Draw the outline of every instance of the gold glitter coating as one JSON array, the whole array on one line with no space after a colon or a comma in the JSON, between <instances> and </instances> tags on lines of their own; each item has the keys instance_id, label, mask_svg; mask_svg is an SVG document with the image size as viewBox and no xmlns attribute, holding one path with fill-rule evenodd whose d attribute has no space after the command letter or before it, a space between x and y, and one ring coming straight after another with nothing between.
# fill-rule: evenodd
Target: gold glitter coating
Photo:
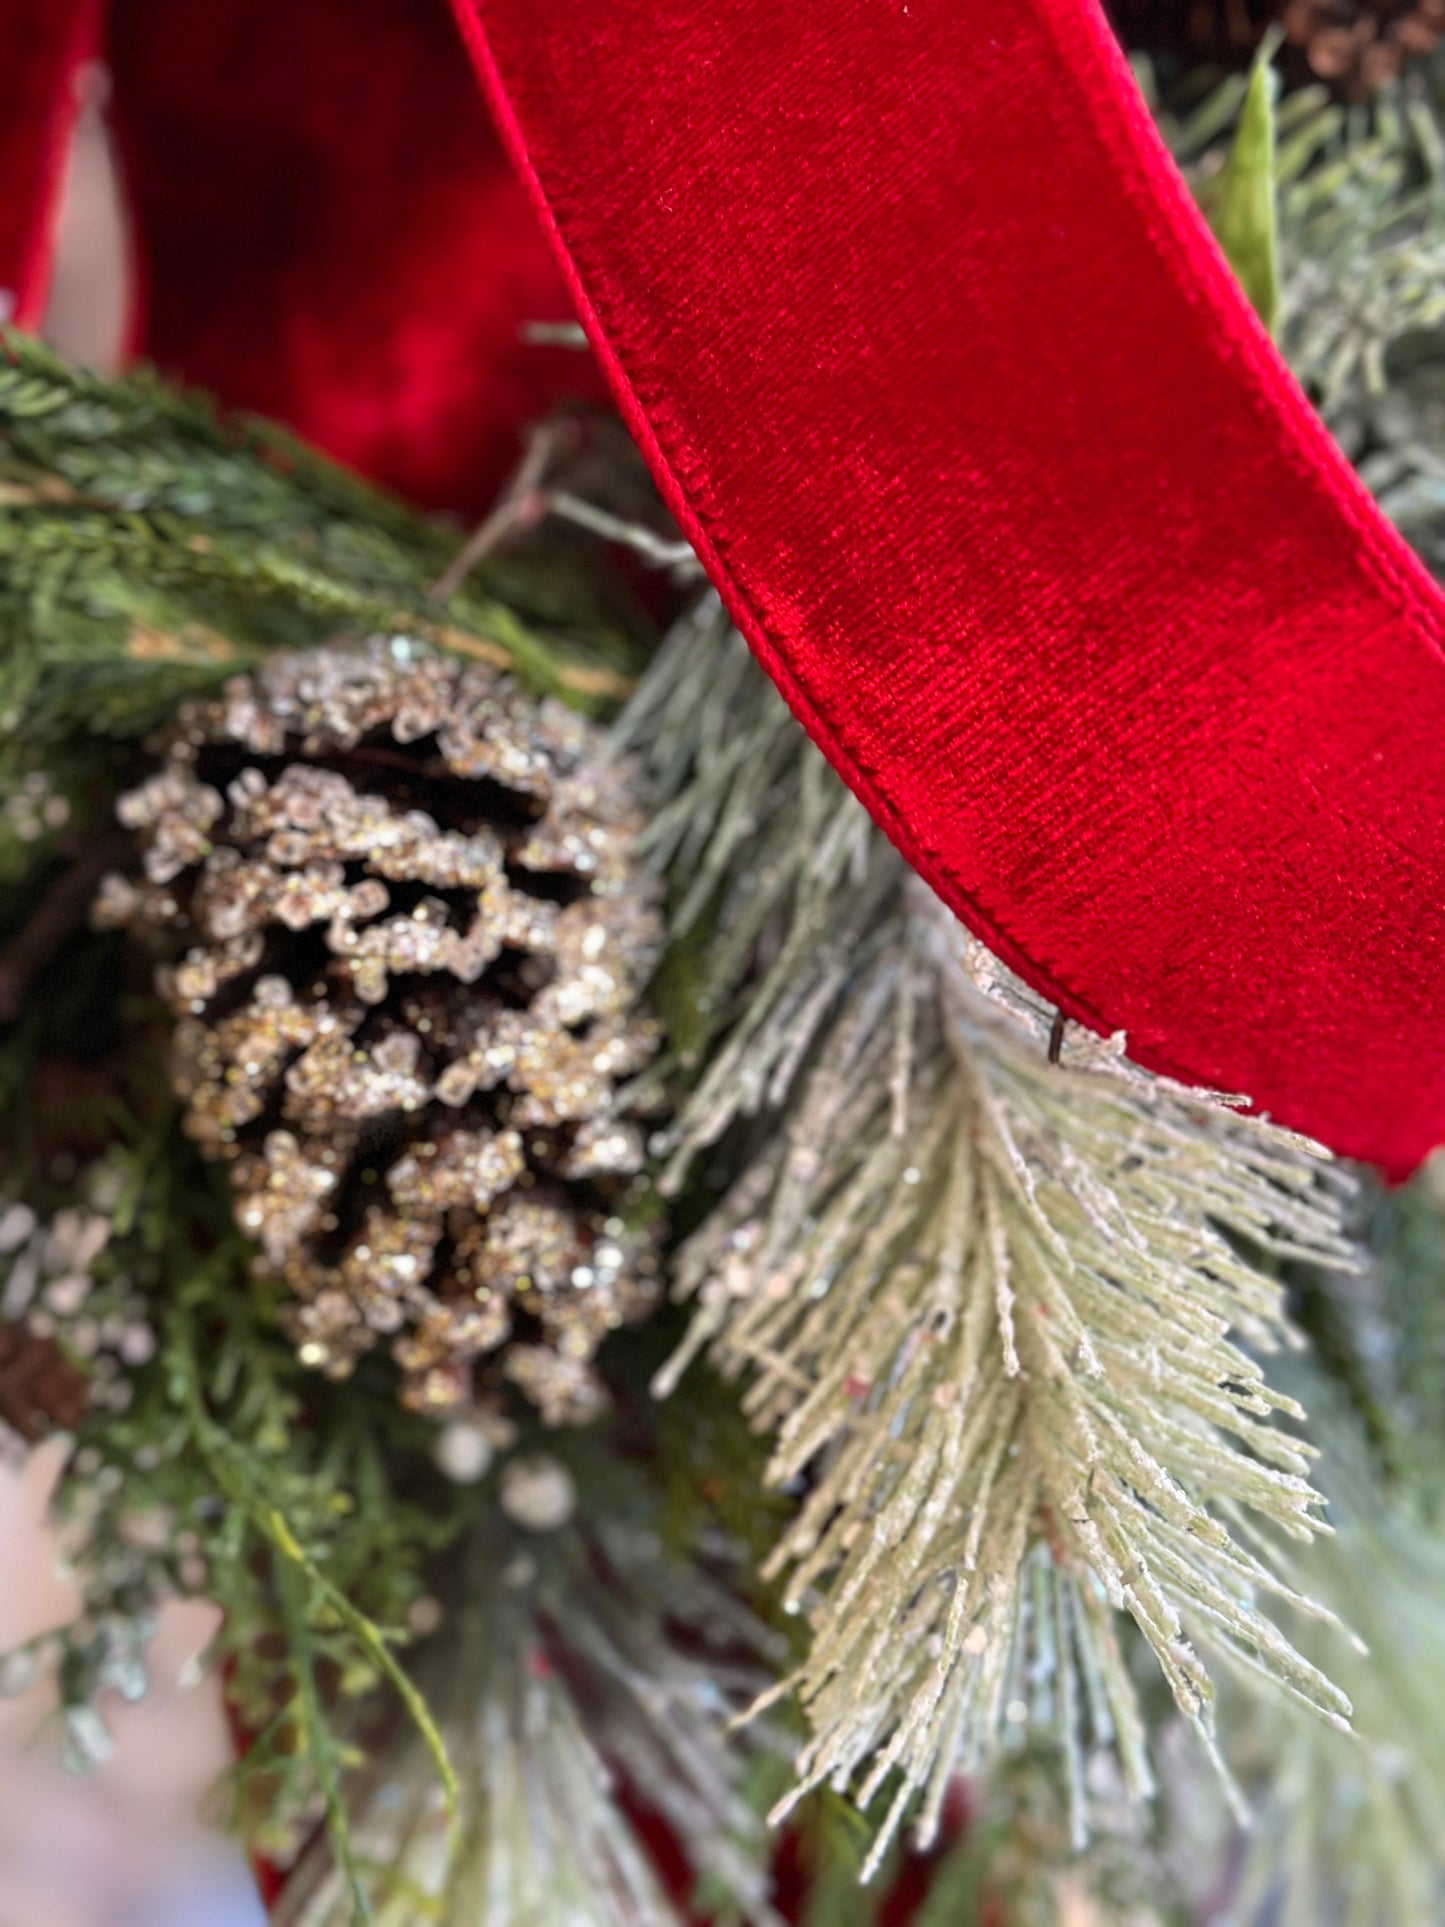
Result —
<instances>
[{"instance_id":1,"label":"gold glitter coating","mask_svg":"<svg viewBox=\"0 0 1445 1927\"><path fill-rule=\"evenodd\" d=\"M552 701L538 702L485 663L459 663L396 638L270 659L257 675L234 678L215 701L187 706L164 746L164 767L120 802L121 820L143 834L144 876L107 879L97 911L105 923L164 934L160 987L176 1017L173 1072L191 1136L230 1167L240 1223L295 1296L288 1315L303 1361L340 1378L382 1337L403 1371L403 1398L421 1412L454 1413L515 1383L552 1424L591 1418L604 1399L592 1360L607 1331L644 1315L658 1294L651 1242L624 1231L616 1211L643 1159L643 1134L619 1103L619 1089L657 1050L657 1026L637 1006L662 938L653 888L632 856L640 819L627 764L604 758L595 726Z\"/></svg>"}]
</instances>

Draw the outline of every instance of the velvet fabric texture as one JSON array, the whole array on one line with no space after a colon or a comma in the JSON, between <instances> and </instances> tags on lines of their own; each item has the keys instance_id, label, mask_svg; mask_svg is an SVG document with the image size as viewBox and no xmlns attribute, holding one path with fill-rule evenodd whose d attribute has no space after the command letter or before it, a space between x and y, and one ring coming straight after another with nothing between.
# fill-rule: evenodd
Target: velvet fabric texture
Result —
<instances>
[{"instance_id":1,"label":"velvet fabric texture","mask_svg":"<svg viewBox=\"0 0 1445 1927\"><path fill-rule=\"evenodd\" d=\"M0 286L16 291L19 319L33 325L43 312L49 243L78 62L98 47L112 70L111 118L119 148L136 268L134 348L172 374L289 424L329 452L428 505L480 512L519 453L520 429L569 394L600 400L606 391L589 355L522 339L523 324L572 319L562 281L482 104L446 0L121 0L0 0Z\"/></svg>"},{"instance_id":2,"label":"velvet fabric texture","mask_svg":"<svg viewBox=\"0 0 1445 1927\"><path fill-rule=\"evenodd\" d=\"M327 451L424 503L480 512L519 453L519 431L566 393L602 396L594 363L578 351L524 341L523 324L572 319L561 281L485 112L444 0L119 0L110 9L108 52L114 80L114 118L135 219L140 295L139 348L163 366L237 404L286 421Z\"/></svg>"},{"instance_id":3,"label":"velvet fabric texture","mask_svg":"<svg viewBox=\"0 0 1445 1927\"><path fill-rule=\"evenodd\" d=\"M669 501L751 643L814 738L907 857L976 933L1069 1016L1105 1033L1124 1028L1137 1061L1183 1080L1247 1094L1274 1117L1400 1176L1445 1135L1445 602L1340 458L1249 311L1165 154L1094 0L995 0L983 11L943 0L456 0L499 120L551 232L620 401Z\"/></svg>"}]
</instances>

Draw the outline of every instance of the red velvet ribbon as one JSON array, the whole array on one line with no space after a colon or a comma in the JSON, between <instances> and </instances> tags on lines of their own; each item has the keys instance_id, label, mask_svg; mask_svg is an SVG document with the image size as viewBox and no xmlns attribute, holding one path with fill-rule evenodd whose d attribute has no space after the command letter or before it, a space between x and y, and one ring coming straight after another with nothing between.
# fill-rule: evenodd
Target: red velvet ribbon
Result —
<instances>
[{"instance_id":1,"label":"red velvet ribbon","mask_svg":"<svg viewBox=\"0 0 1445 1927\"><path fill-rule=\"evenodd\" d=\"M142 283L138 345L173 371L288 421L334 452L426 501L475 507L512 453L516 423L588 376L580 358L519 343L520 321L557 319L566 305L546 248L559 260L621 406L730 609L810 732L901 849L973 930L1073 1019L1125 1031L1138 1060L1187 1080L1243 1092L1281 1120L1402 1175L1445 1133L1445 1068L1436 1015L1445 985L1445 604L1343 464L1246 309L1164 153L1092 0L452 0L548 241L544 244L480 111L443 0L111 0L105 38ZM91 0L0 0L0 281L38 315L67 94Z\"/></svg>"},{"instance_id":2,"label":"red velvet ribbon","mask_svg":"<svg viewBox=\"0 0 1445 1927\"><path fill-rule=\"evenodd\" d=\"M505 138L533 194L620 403L670 504L749 641L817 743L900 849L972 930L1070 1017L1100 1031L1126 1030L1136 1060L1185 1080L1244 1093L1281 1121L1402 1175L1445 1134L1445 602L1370 503L1248 311L1166 154L1093 0L826 0L455 0Z\"/></svg>"},{"instance_id":3,"label":"red velvet ribbon","mask_svg":"<svg viewBox=\"0 0 1445 1927\"><path fill-rule=\"evenodd\" d=\"M588 355L523 339L523 323L571 320L563 283L482 104L446 0L0 0L0 280L27 326L42 319L61 165L74 109L74 66L94 51L111 70L110 119L122 175L135 277L134 350L228 402L285 421L330 453L426 504L482 513L520 452L520 430L562 397L605 398L605 387Z\"/></svg>"},{"instance_id":4,"label":"red velvet ribbon","mask_svg":"<svg viewBox=\"0 0 1445 1927\"><path fill-rule=\"evenodd\" d=\"M236 405L285 421L330 453L423 503L483 513L520 453L520 432L562 396L603 399L606 392L589 355L524 339L523 324L570 322L571 303L479 97L445 0L110 0L106 49L114 80L112 117L131 203L139 272L139 349Z\"/></svg>"}]
</instances>

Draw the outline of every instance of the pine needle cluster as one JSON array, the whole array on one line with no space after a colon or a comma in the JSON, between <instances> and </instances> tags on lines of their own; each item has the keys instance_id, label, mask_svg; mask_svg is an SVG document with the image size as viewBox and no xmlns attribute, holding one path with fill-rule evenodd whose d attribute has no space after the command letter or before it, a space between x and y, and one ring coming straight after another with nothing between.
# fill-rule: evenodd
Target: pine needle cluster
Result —
<instances>
[{"instance_id":1,"label":"pine needle cluster","mask_svg":"<svg viewBox=\"0 0 1445 1927\"><path fill-rule=\"evenodd\" d=\"M271 647L304 647L346 633L398 632L511 668L539 692L555 690L592 704L620 694L637 627L574 542L523 558L489 558L459 583L443 583L461 536L343 471L272 425L220 415L203 401L168 388L143 370L114 383L69 367L34 339L11 332L0 341L0 698L5 742L50 748L85 731L133 737L170 715L181 697L201 691Z\"/></svg>"},{"instance_id":2,"label":"pine needle cluster","mask_svg":"<svg viewBox=\"0 0 1445 1927\"><path fill-rule=\"evenodd\" d=\"M460 1579L445 1630L418 1663L418 1678L438 1712L461 1787L455 1823L449 1823L426 1748L415 1739L394 1746L358 1778L353 1792L353 1853L369 1882L377 1927L413 1927L413 1922L566 1921L580 1927L682 1927L687 1894L669 1892L645 1838L618 1799L628 1797L662 1820L690 1850L712 1906L732 1910L751 1927L781 1927L769 1901L762 1822L747 1794L747 1778L763 1755L729 1741L726 1722L756 1691L777 1643L738 1601L726 1543L712 1542L713 1562L682 1559L662 1540L656 1496L644 1478L595 1451L579 1452L564 1440L546 1471L571 1491L572 1509L566 1519L515 1525L490 1493L456 1565ZM279 1916L281 1927L338 1927L352 1917L345 1878L324 1854L312 1853L290 1883Z\"/></svg>"},{"instance_id":3,"label":"pine needle cluster","mask_svg":"<svg viewBox=\"0 0 1445 1927\"><path fill-rule=\"evenodd\" d=\"M1255 1809L1256 1823L1246 1843L1235 1917L1253 1927L1432 1927L1445 1910L1445 1640L1440 1608L1445 1585L1445 1544L1438 1523L1421 1514L1413 1490L1383 1486L1351 1419L1327 1384L1299 1373L1313 1410L1327 1421L1331 1447L1321 1470L1336 1534L1310 1548L1300 1561L1300 1581L1335 1610L1357 1636L1351 1651L1332 1651L1328 1662L1354 1699L1353 1732L1342 1736L1249 1693L1232 1692L1227 1712L1235 1757ZM1302 1648L1322 1658L1316 1630L1298 1626Z\"/></svg>"},{"instance_id":4,"label":"pine needle cluster","mask_svg":"<svg viewBox=\"0 0 1445 1927\"><path fill-rule=\"evenodd\" d=\"M1306 1605L1263 1550L1251 1513L1302 1539L1320 1527L1307 1447L1273 1421L1300 1411L1268 1387L1256 1358L1287 1336L1277 1264L1347 1260L1342 1215L1349 1187L1314 1148L1129 1067L1114 1044L1074 1034L1051 1062L1051 1016L1000 971L904 869L769 693L741 674L731 729L717 722L717 692L739 647L716 614L709 648L683 636L644 679L627 737L681 786L672 810L700 839L671 846L687 877L715 880L680 897L677 946L689 950L689 917L713 912L695 1023L746 1002L681 1113L668 1181L675 1188L698 1153L738 1160L732 1185L679 1255L677 1289L700 1304L688 1341L658 1381L669 1392L697 1350L744 1384L744 1410L776 1439L770 1477L805 1496L764 1569L813 1628L810 1652L790 1681L812 1724L794 1795L823 1783L887 1805L872 1864L919 1793L922 1838L932 1838L950 1779L1042 1728L1064 1744L1075 1840L1087 1836L1089 1751L1110 1749L1136 1795L1152 1789L1143 1720L1112 1616L1125 1610L1143 1633L1180 1704L1211 1746L1213 1686L1202 1655L1277 1681L1341 1724L1348 1704L1257 1610L1261 1592ZM748 845L726 770L740 742L756 742L769 822L789 825L786 841ZM728 981L744 942L760 963L752 986ZM714 695L705 709L690 699L703 663Z\"/></svg>"}]
</instances>

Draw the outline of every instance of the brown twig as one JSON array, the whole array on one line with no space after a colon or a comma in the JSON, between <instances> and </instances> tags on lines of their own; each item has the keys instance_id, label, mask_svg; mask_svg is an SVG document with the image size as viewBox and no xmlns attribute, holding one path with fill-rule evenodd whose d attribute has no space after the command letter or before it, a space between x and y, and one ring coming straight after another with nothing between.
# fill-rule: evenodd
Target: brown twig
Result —
<instances>
[{"instance_id":1,"label":"brown twig","mask_svg":"<svg viewBox=\"0 0 1445 1927\"><path fill-rule=\"evenodd\" d=\"M547 513L547 500L540 487L559 446L558 423L544 423L532 433L526 453L495 507L488 513L427 592L432 601L445 605L477 564L511 536L536 525Z\"/></svg>"},{"instance_id":2,"label":"brown twig","mask_svg":"<svg viewBox=\"0 0 1445 1927\"><path fill-rule=\"evenodd\" d=\"M34 1334L21 1323L0 1323L0 1416L27 1444L35 1444L53 1429L73 1431L84 1416L88 1405L88 1382L84 1373L73 1364L53 1338Z\"/></svg>"}]
</instances>

